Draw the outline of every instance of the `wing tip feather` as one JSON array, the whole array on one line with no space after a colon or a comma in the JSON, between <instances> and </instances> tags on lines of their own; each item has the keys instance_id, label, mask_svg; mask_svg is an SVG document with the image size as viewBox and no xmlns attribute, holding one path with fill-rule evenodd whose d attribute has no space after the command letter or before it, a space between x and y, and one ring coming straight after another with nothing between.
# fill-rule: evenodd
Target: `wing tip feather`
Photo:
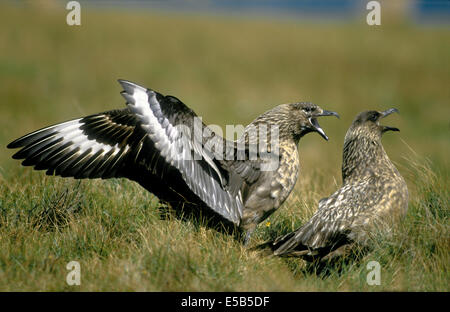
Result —
<instances>
[{"instance_id":1,"label":"wing tip feather","mask_svg":"<svg viewBox=\"0 0 450 312\"><path fill-rule=\"evenodd\" d=\"M134 90L137 89L143 91L147 91L147 89L133 82L123 79L118 79L119 84L121 85L125 92L131 95L135 94L134 93Z\"/></svg>"}]
</instances>

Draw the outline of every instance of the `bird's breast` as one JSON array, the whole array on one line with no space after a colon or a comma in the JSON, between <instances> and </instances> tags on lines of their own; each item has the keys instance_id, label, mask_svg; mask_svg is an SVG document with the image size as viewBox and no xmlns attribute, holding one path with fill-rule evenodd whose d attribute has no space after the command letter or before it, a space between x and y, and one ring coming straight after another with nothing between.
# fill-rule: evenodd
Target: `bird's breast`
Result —
<instances>
[{"instance_id":1,"label":"bird's breast","mask_svg":"<svg viewBox=\"0 0 450 312\"><path fill-rule=\"evenodd\" d=\"M280 147L280 162L277 170L274 176L272 183L273 190L271 196L278 202L278 206L282 204L287 198L294 187L296 183L298 177L299 169L299 158L296 144L288 144ZM278 185L280 187L275 187Z\"/></svg>"}]
</instances>

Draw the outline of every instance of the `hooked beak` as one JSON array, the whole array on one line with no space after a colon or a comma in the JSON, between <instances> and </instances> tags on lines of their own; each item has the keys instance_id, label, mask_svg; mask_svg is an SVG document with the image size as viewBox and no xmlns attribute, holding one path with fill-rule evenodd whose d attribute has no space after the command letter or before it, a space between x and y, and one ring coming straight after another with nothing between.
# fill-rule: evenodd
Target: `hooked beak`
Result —
<instances>
[{"instance_id":1,"label":"hooked beak","mask_svg":"<svg viewBox=\"0 0 450 312\"><path fill-rule=\"evenodd\" d=\"M331 111L323 110L322 113L313 116L309 118L309 120L312 126L313 130L319 133L324 139L328 141L329 139L327 135L326 135L324 131L320 126L316 118L316 117L327 116L335 116L338 118L340 118L338 114L338 113Z\"/></svg>"},{"instance_id":2,"label":"hooked beak","mask_svg":"<svg viewBox=\"0 0 450 312\"><path fill-rule=\"evenodd\" d=\"M393 108L380 112L382 114L381 118L383 118L395 112L395 113L399 113L399 110L395 108Z\"/></svg>"},{"instance_id":3,"label":"hooked beak","mask_svg":"<svg viewBox=\"0 0 450 312\"><path fill-rule=\"evenodd\" d=\"M393 108L380 112L381 113L381 117L379 118L384 118L389 115L395 112L395 113L399 113L399 110L395 108ZM381 126L382 128L382 133L389 131L400 131L398 128L394 127L385 126Z\"/></svg>"},{"instance_id":4,"label":"hooked beak","mask_svg":"<svg viewBox=\"0 0 450 312\"><path fill-rule=\"evenodd\" d=\"M323 110L324 111L320 114L316 116L334 116L338 118L339 119L340 117L338 113L333 111Z\"/></svg>"}]
</instances>

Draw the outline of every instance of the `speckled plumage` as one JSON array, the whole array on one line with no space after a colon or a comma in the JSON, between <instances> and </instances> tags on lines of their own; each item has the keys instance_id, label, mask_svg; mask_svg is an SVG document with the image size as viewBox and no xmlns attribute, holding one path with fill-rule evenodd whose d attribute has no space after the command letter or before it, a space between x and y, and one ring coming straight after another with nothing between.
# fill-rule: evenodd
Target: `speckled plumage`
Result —
<instances>
[{"instance_id":1,"label":"speckled plumage","mask_svg":"<svg viewBox=\"0 0 450 312\"><path fill-rule=\"evenodd\" d=\"M246 161L245 165L261 168L264 164L270 166L270 162L275 162L274 170L258 171L258 179L250 181L244 178L241 186L242 198L244 206L242 218L241 227L247 233L246 241L259 223L280 207L290 194L296 183L299 172L298 144L301 137L313 131L319 132L324 138L328 139L316 120L317 116L338 116L336 112L325 111L313 103L303 103L282 104L261 115L246 127L244 135L238 142L243 144L247 147L253 144L261 143L266 144L268 151L271 151L271 127L275 126L279 129L278 144L278 154L275 158L266 159L262 157L254 161ZM252 130L261 126L267 126L267 135L265 140L261 140L259 134L252 133ZM231 168L241 163L233 161Z\"/></svg>"},{"instance_id":2,"label":"speckled plumage","mask_svg":"<svg viewBox=\"0 0 450 312\"><path fill-rule=\"evenodd\" d=\"M396 221L406 213L408 205L408 190L405 181L387 155L381 143L381 135L389 130L398 131L398 129L380 125L378 120L398 110L391 109L383 112L368 111L358 114L346 134L344 143L342 172L343 180L343 186L329 197L320 200L318 209L308 222L295 231L278 238L268 245L272 248L274 255L283 256L301 256L308 260L316 259L327 260L346 254L356 245L366 246L371 233L380 230L385 232L389 230Z\"/></svg>"}]
</instances>

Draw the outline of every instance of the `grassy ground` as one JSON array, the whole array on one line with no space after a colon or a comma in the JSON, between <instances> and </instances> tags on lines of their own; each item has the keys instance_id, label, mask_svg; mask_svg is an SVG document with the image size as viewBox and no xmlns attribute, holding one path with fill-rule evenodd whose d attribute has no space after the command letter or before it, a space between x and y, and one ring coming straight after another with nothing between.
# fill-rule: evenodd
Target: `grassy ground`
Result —
<instances>
[{"instance_id":1,"label":"grassy ground","mask_svg":"<svg viewBox=\"0 0 450 312\"><path fill-rule=\"evenodd\" d=\"M81 27L70 27L65 24L65 10L36 7L13 7L2 4L0 10L0 81L0 248L0 291L72 290L93 291L144 290L169 291L197 290L210 291L355 291L402 290L449 291L449 165L450 63L449 29L422 27L387 19L379 29L360 24L310 24L297 21L189 16L174 14L83 10ZM390 237L376 240L374 249L359 262L346 265L342 271L333 270L325 277L306 271L303 261L263 257L258 252L246 250L230 237L208 229L199 223L160 219L157 199L132 182L122 180L82 181L52 177L19 166L5 147L8 142L32 130L76 117L123 106L116 78L125 78L180 98L202 116L206 124L247 124L257 115L280 103L307 99L341 114L341 120L324 119L321 124L331 139L327 143L314 133L301 140L300 147L302 173L293 193L282 208L261 225L253 237L252 245L296 228L312 215L319 199L332 193L341 184L340 171L343 136L357 112L367 109L398 108L402 114L390 117L384 123L401 128L401 132L386 134L384 147L407 181L410 191L410 208L407 216ZM81 286L66 285L66 263L75 259L81 263ZM371 259L381 263L381 286L368 286L366 265Z\"/></svg>"}]
</instances>

